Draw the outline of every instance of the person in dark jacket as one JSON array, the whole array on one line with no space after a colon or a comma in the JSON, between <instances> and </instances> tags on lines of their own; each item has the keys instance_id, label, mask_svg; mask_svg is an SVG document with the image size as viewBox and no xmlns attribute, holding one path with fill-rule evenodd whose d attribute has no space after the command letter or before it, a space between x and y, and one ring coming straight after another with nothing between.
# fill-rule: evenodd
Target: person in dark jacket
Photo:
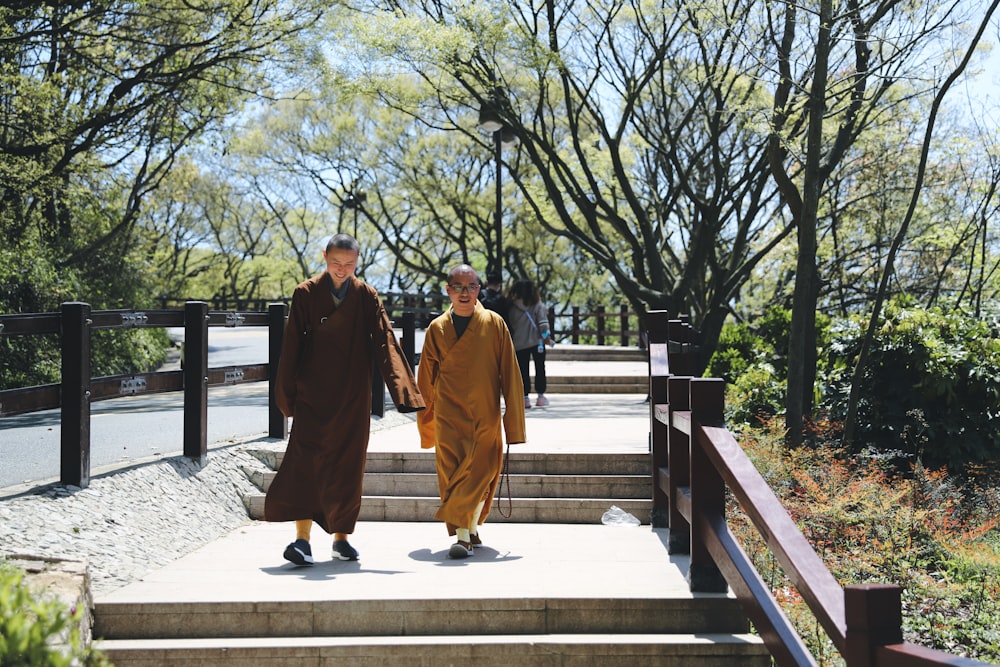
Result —
<instances>
[{"instance_id":1,"label":"person in dark jacket","mask_svg":"<svg viewBox=\"0 0 1000 667\"><path fill-rule=\"evenodd\" d=\"M493 272L487 274L486 284L479 294L479 300L486 309L496 312L506 319L508 309L507 299L503 293L501 277L499 273Z\"/></svg>"}]
</instances>

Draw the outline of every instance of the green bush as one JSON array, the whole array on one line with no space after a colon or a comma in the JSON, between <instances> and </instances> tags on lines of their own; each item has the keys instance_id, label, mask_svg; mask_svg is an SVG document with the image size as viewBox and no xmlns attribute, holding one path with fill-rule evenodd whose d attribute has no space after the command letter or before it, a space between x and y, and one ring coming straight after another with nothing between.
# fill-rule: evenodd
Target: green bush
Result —
<instances>
[{"instance_id":1,"label":"green bush","mask_svg":"<svg viewBox=\"0 0 1000 667\"><path fill-rule=\"evenodd\" d=\"M788 309L773 305L753 321L726 324L721 332L719 342L706 371L706 376L722 378L727 382L727 417L733 424L755 424L759 421L784 412L787 371L787 354L791 314ZM820 347L825 346L828 337L829 318L817 315L817 332Z\"/></svg>"},{"instance_id":2,"label":"green bush","mask_svg":"<svg viewBox=\"0 0 1000 667\"><path fill-rule=\"evenodd\" d=\"M135 267L112 253L106 256L96 255L86 265L86 271L58 268L43 249L26 246L18 248L0 248L0 314L17 314L58 312L62 302L82 301L90 304L93 310L150 307L149 292ZM96 377L126 373L140 373L154 370L164 361L170 342L164 329L134 329L128 330L95 332L92 338L92 374ZM61 354L59 334L0 336L0 390L56 383L60 381Z\"/></svg>"},{"instance_id":3,"label":"green bush","mask_svg":"<svg viewBox=\"0 0 1000 667\"><path fill-rule=\"evenodd\" d=\"M872 448L879 452L895 452L909 460L919 460L928 467L947 465L957 471L969 465L988 464L1000 459L1000 327L996 321L985 321L957 313L889 305L885 312L882 325L878 328L860 388L855 449ZM850 384L864 329L863 322L843 322L834 327L829 352L831 390L826 397L831 416L837 419L845 415Z\"/></svg>"},{"instance_id":4,"label":"green bush","mask_svg":"<svg viewBox=\"0 0 1000 667\"><path fill-rule=\"evenodd\" d=\"M74 665L102 666L110 664L102 654L82 645L77 627L84 610L78 609L71 612L56 600L41 599L34 596L25 582L23 571L0 559L0 665L7 667L60 667ZM53 644L63 641L66 636L69 640L68 645L61 648Z\"/></svg>"}]
</instances>

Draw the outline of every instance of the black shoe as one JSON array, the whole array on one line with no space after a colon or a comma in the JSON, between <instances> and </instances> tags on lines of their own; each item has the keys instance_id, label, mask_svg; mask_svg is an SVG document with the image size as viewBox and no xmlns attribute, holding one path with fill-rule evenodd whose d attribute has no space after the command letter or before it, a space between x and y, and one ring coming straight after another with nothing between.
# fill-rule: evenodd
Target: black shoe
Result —
<instances>
[{"instance_id":1,"label":"black shoe","mask_svg":"<svg viewBox=\"0 0 1000 667\"><path fill-rule=\"evenodd\" d=\"M450 547L448 554L449 558L456 559L462 559L467 558L473 555L473 549L471 543L458 541Z\"/></svg>"},{"instance_id":2,"label":"black shoe","mask_svg":"<svg viewBox=\"0 0 1000 667\"><path fill-rule=\"evenodd\" d=\"M359 556L358 552L345 540L335 540L332 547L332 556L338 559L348 561L353 561L358 560Z\"/></svg>"},{"instance_id":3,"label":"black shoe","mask_svg":"<svg viewBox=\"0 0 1000 667\"><path fill-rule=\"evenodd\" d=\"M283 555L285 559L299 566L306 565L311 565L315 563L311 553L311 548L309 542L303 539L297 539L296 541L288 545L284 551Z\"/></svg>"}]
</instances>

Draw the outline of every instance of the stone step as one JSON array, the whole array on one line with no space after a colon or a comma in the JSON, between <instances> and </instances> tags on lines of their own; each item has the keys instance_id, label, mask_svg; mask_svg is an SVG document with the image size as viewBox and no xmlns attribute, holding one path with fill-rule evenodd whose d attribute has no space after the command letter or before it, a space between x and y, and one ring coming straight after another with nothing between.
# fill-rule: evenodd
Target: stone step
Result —
<instances>
[{"instance_id":1,"label":"stone step","mask_svg":"<svg viewBox=\"0 0 1000 667\"><path fill-rule=\"evenodd\" d=\"M488 521L501 522L550 523L601 523L602 515L614 505L638 518L642 524L649 524L652 505L648 454L512 454L509 461L510 476L502 481ZM360 521L431 522L439 504L434 452L425 450L411 452L368 452ZM263 518L264 496L275 472L252 473L251 479L263 492L244 497L250 517L259 520ZM280 466L283 450L265 450L259 453L269 466Z\"/></svg>"},{"instance_id":2,"label":"stone step","mask_svg":"<svg viewBox=\"0 0 1000 667\"><path fill-rule=\"evenodd\" d=\"M556 361L583 361L606 362L620 362L624 361L645 363L648 359L648 352L644 349L630 347L557 345L546 350L546 359Z\"/></svg>"},{"instance_id":3,"label":"stone step","mask_svg":"<svg viewBox=\"0 0 1000 667\"><path fill-rule=\"evenodd\" d=\"M512 445L508 465L511 474L585 475L644 475L648 478L651 474L651 460L649 454L643 453L608 454L604 453L518 453L518 445ZM421 450L418 443L414 441L414 450L409 452L369 451L367 455L366 473L436 473L434 450ZM280 466L284 453L283 449L262 449L254 451L254 455L274 471ZM264 482L253 480L260 485Z\"/></svg>"},{"instance_id":4,"label":"stone step","mask_svg":"<svg viewBox=\"0 0 1000 667\"><path fill-rule=\"evenodd\" d=\"M606 377L596 378L572 376L547 378L546 395L577 394L646 394L648 390L648 379L637 377ZM534 387L534 379L531 386Z\"/></svg>"},{"instance_id":5,"label":"stone step","mask_svg":"<svg viewBox=\"0 0 1000 667\"><path fill-rule=\"evenodd\" d=\"M468 560L454 561L447 556L450 539L443 527L419 523L360 522L355 537L363 559L349 563L330 558L328 536L314 535L315 566L300 569L281 562L280 553L292 529L286 524L253 522L130 585L94 600L95 644L117 665L310 665L337 664L426 666L455 664L512 665L667 665L698 667L743 666L766 667L771 661L760 639L752 635L738 601L731 594L691 592L685 578L690 559L666 553L664 528L485 523L484 545Z\"/></svg>"},{"instance_id":6,"label":"stone step","mask_svg":"<svg viewBox=\"0 0 1000 667\"><path fill-rule=\"evenodd\" d=\"M508 502L505 486L494 501L488 520L492 522L580 524L600 524L604 513L615 506L633 515L644 525L648 525L651 519L652 501L647 499L599 498L513 498ZM374 496L364 495L362 499L359 521L432 522L439 505L439 498L435 496ZM250 519L263 520L264 494L254 494L245 499Z\"/></svg>"},{"instance_id":7,"label":"stone step","mask_svg":"<svg viewBox=\"0 0 1000 667\"><path fill-rule=\"evenodd\" d=\"M543 475L511 474L509 478L509 492L515 498L615 498L646 499L650 497L651 487L649 475L620 476L616 475ZM394 473L369 473L365 475L364 490L366 494L382 496L438 496L438 483L436 473L425 473L401 475Z\"/></svg>"},{"instance_id":8,"label":"stone step","mask_svg":"<svg viewBox=\"0 0 1000 667\"><path fill-rule=\"evenodd\" d=\"M648 377L628 375L614 376L565 375L559 376L547 375L547 383L546 394L601 394L614 393L647 394L649 384ZM532 387L534 387L534 378L532 378Z\"/></svg>"},{"instance_id":9,"label":"stone step","mask_svg":"<svg viewBox=\"0 0 1000 667\"><path fill-rule=\"evenodd\" d=\"M271 637L431 636L440 635L611 634L746 633L749 625L736 599L722 594L666 598L506 597L465 598L388 598L384 599L252 601L120 603L104 601L95 603L94 636L108 640L204 638ZM295 571L309 574L318 568Z\"/></svg>"},{"instance_id":10,"label":"stone step","mask_svg":"<svg viewBox=\"0 0 1000 667\"><path fill-rule=\"evenodd\" d=\"M531 497L548 498L605 497L644 499L650 496L651 488L649 475L543 475L511 474L510 479L510 492L515 498ZM364 478L364 494L374 496L422 496L437 497L439 492L436 472L419 473L367 472ZM268 489L277 472L268 471L252 479L265 493Z\"/></svg>"},{"instance_id":11,"label":"stone step","mask_svg":"<svg viewBox=\"0 0 1000 667\"><path fill-rule=\"evenodd\" d=\"M550 667L555 664L570 667L608 666L653 667L768 667L771 658L762 652L759 638L746 634L698 633L694 634L609 634L449 635L425 637L279 637L265 638L116 640L99 642L98 646L119 667L161 667L166 664L205 667L227 667L250 665L350 664L355 665L474 665L478 667Z\"/></svg>"}]
</instances>

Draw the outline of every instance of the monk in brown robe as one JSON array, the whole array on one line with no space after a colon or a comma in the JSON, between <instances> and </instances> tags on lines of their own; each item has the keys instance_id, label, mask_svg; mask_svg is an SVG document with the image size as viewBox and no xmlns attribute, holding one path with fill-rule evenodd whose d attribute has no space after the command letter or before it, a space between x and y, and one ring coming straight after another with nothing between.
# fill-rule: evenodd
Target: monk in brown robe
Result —
<instances>
[{"instance_id":1,"label":"monk in brown robe","mask_svg":"<svg viewBox=\"0 0 1000 667\"><path fill-rule=\"evenodd\" d=\"M294 291L278 366L275 402L284 415L293 419L285 456L266 495L264 517L268 521L296 521L296 540L285 549L284 558L300 566L314 563L309 541L312 522L334 535L333 558L357 561L358 553L346 539L353 532L360 512L363 480L370 430L373 358L378 360L389 394L400 413L424 409L424 404L412 372L397 341L390 320L375 290L354 276L360 249L356 240L347 234L334 235L324 250L327 271L298 285Z\"/></svg>"},{"instance_id":2,"label":"monk in brown robe","mask_svg":"<svg viewBox=\"0 0 1000 667\"><path fill-rule=\"evenodd\" d=\"M418 371L418 385L428 407L417 418L422 448L436 448L436 466L441 504L434 518L446 522L449 535L457 535L457 542L448 550L451 558L465 558L473 554L473 547L482 544L477 527L485 522L500 478L503 456L500 397L502 392L505 406L502 423L508 444L525 443L525 414L522 396L523 386L511 337L502 316L483 307L476 297L481 284L477 273L469 265L460 265L450 270L446 288L453 307L433 321L426 330Z\"/></svg>"}]
</instances>

